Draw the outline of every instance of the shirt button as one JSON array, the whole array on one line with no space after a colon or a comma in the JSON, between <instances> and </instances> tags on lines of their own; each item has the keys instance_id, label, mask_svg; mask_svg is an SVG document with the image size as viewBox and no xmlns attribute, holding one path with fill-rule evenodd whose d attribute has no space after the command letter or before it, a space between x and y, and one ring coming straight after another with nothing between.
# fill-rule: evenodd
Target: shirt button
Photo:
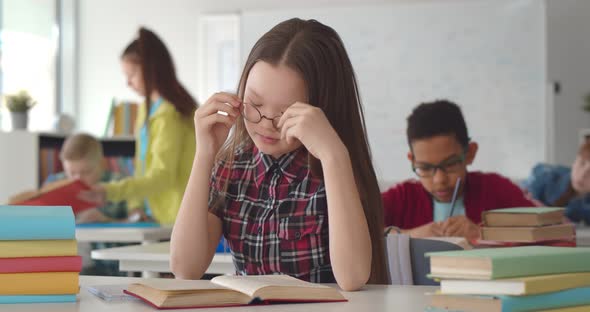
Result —
<instances>
[{"instance_id":1,"label":"shirt button","mask_svg":"<svg viewBox=\"0 0 590 312\"><path fill-rule=\"evenodd\" d=\"M301 232L297 231L295 234L295 238L298 239L302 238L301 237Z\"/></svg>"}]
</instances>

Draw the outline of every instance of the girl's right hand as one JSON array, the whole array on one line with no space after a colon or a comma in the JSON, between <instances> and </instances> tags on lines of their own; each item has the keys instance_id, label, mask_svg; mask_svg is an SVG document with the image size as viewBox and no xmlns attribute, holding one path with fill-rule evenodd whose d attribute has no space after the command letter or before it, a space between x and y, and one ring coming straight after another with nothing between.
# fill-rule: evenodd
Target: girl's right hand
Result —
<instances>
[{"instance_id":1,"label":"girl's right hand","mask_svg":"<svg viewBox=\"0 0 590 312\"><path fill-rule=\"evenodd\" d=\"M214 158L224 142L225 142L231 129L240 113L241 100L234 94L220 92L211 96L196 112L194 118L198 154L208 157ZM222 114L217 112L225 112L227 116Z\"/></svg>"}]
</instances>

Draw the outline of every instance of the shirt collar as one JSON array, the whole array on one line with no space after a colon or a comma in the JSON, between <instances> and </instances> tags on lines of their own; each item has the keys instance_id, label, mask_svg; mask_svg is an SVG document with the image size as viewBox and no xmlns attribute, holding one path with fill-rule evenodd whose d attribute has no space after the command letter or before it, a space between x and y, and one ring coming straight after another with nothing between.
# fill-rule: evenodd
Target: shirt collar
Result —
<instances>
[{"instance_id":1,"label":"shirt collar","mask_svg":"<svg viewBox=\"0 0 590 312\"><path fill-rule=\"evenodd\" d=\"M255 147L253 147L254 162L255 168L255 180L257 187L259 187L267 174L283 174L290 184L298 175L302 166L307 166L307 151L302 147L283 155L276 159L269 155L261 152Z\"/></svg>"}]
</instances>

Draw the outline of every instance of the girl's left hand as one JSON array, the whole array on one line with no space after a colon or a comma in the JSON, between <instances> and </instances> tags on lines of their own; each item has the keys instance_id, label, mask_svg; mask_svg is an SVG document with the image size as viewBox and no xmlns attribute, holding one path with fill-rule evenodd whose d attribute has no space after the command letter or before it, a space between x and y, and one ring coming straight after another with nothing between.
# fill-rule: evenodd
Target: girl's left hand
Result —
<instances>
[{"instance_id":1,"label":"girl's left hand","mask_svg":"<svg viewBox=\"0 0 590 312\"><path fill-rule=\"evenodd\" d=\"M91 186L91 189L87 191L81 191L78 196L78 198L88 202L94 203L98 206L96 207L101 207L106 205L106 191L105 189L102 185L98 184L97 185Z\"/></svg>"},{"instance_id":2,"label":"girl's left hand","mask_svg":"<svg viewBox=\"0 0 590 312\"><path fill-rule=\"evenodd\" d=\"M289 145L295 140L299 140L313 156L322 161L334 155L340 155L346 148L336 132L333 128L323 112L320 108L305 103L297 102L292 105L284 112L279 121L278 126L281 132L281 139L285 139Z\"/></svg>"}]
</instances>

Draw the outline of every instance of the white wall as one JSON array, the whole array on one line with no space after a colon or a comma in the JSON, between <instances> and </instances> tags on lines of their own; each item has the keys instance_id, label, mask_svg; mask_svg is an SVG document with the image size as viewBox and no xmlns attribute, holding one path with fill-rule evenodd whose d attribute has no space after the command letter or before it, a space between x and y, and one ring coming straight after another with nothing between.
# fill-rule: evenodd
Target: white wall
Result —
<instances>
[{"instance_id":1,"label":"white wall","mask_svg":"<svg viewBox=\"0 0 590 312\"><path fill-rule=\"evenodd\" d=\"M590 128L590 113L585 112L580 108L583 104L583 96L590 92L590 0L549 0L547 4L548 62L548 80L557 81L561 84L561 93L556 95L554 99L554 117L553 121L555 126L554 139L555 163L570 165L575 157L579 142L578 135L579 128Z\"/></svg>"},{"instance_id":2,"label":"white wall","mask_svg":"<svg viewBox=\"0 0 590 312\"><path fill-rule=\"evenodd\" d=\"M102 136L104 129L112 97L128 99L141 99L129 89L120 68L120 54L130 41L135 38L139 26L144 25L158 34L167 46L175 62L178 77L192 95L196 97L197 79L197 23L199 11L198 3L190 0L122 0L79 0L79 70L78 129Z\"/></svg>"},{"instance_id":3,"label":"white wall","mask_svg":"<svg viewBox=\"0 0 590 312\"><path fill-rule=\"evenodd\" d=\"M455 0L417 3L367 5L322 9L246 11L242 14L242 57L245 59L251 48L261 35L279 22L292 17L314 18L333 27L341 36L355 70L364 107L368 134L378 178L394 181L414 177L407 160L406 118L419 103L441 99L449 99L460 104L466 117L471 138L480 144L479 154L473 166L474 170L493 171L519 178L525 178L534 164L545 160L545 100L546 96L545 7L542 0Z\"/></svg>"}]
</instances>

